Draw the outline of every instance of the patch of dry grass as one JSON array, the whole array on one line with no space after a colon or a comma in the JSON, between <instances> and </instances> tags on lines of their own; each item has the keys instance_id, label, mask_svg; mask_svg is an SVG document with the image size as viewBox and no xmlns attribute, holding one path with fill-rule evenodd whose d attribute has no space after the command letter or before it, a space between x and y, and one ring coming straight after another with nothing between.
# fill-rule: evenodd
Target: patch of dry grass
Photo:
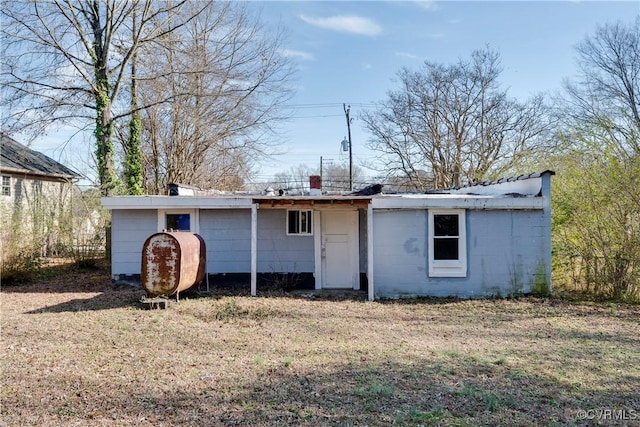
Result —
<instances>
[{"instance_id":1,"label":"patch of dry grass","mask_svg":"<svg viewBox=\"0 0 640 427\"><path fill-rule=\"evenodd\" d=\"M6 288L2 292L2 336L0 357L2 370L1 419L8 425L143 425L153 426L280 425L578 425L613 422L576 418L581 409L624 409L626 418L615 425L640 424L640 309L636 306L567 303L560 300L428 301L367 302L354 299L301 298L279 293L253 299L245 295L215 294L210 297L185 299L165 310L142 310L137 303L141 291L111 290L107 272L75 273L33 284Z\"/></svg>"}]
</instances>

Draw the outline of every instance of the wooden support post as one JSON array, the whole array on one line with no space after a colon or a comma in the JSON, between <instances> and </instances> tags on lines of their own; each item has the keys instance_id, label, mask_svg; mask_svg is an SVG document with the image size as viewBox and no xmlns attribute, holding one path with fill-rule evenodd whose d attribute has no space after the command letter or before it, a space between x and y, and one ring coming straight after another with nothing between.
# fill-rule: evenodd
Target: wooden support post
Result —
<instances>
[{"instance_id":1,"label":"wooden support post","mask_svg":"<svg viewBox=\"0 0 640 427\"><path fill-rule=\"evenodd\" d=\"M375 296L374 289L374 270L373 229L373 208L370 203L367 208L367 262L368 296L368 301L373 301Z\"/></svg>"},{"instance_id":2,"label":"wooden support post","mask_svg":"<svg viewBox=\"0 0 640 427\"><path fill-rule=\"evenodd\" d=\"M258 205L254 203L251 208L251 296L257 296L257 211Z\"/></svg>"}]
</instances>

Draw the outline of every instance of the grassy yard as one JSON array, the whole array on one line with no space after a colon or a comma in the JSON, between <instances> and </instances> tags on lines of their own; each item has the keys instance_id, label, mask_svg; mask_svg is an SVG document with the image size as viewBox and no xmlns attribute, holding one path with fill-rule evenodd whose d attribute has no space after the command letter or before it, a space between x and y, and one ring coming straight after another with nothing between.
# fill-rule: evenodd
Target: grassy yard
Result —
<instances>
[{"instance_id":1,"label":"grassy yard","mask_svg":"<svg viewBox=\"0 0 640 427\"><path fill-rule=\"evenodd\" d=\"M231 294L185 299L165 310L142 310L137 302L142 291L111 290L107 271L75 273L26 285L3 287L1 298L1 425L192 426L245 425L426 425L521 425L640 425L640 307L533 299L482 301L451 301L435 300L372 302L351 298L321 298L304 295L271 294L256 298Z\"/></svg>"}]
</instances>

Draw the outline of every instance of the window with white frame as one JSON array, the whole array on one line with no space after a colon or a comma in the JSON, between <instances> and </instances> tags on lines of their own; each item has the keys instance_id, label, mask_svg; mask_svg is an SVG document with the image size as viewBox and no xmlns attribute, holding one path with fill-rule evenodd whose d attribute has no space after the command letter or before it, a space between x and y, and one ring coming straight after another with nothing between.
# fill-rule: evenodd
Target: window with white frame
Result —
<instances>
[{"instance_id":1,"label":"window with white frame","mask_svg":"<svg viewBox=\"0 0 640 427\"><path fill-rule=\"evenodd\" d=\"M313 233L312 221L313 211L311 210L287 210L287 235L312 235Z\"/></svg>"},{"instance_id":2,"label":"window with white frame","mask_svg":"<svg viewBox=\"0 0 640 427\"><path fill-rule=\"evenodd\" d=\"M466 277L467 270L466 247L466 233L465 210L461 209L445 209L441 210L429 210L428 226L429 240L428 244L429 256L429 276L434 277Z\"/></svg>"},{"instance_id":3,"label":"window with white frame","mask_svg":"<svg viewBox=\"0 0 640 427\"><path fill-rule=\"evenodd\" d=\"M1 195L6 196L11 196L11 177L6 175L2 175L1 186Z\"/></svg>"},{"instance_id":4,"label":"window with white frame","mask_svg":"<svg viewBox=\"0 0 640 427\"><path fill-rule=\"evenodd\" d=\"M183 231L198 232L197 227L197 217L195 209L171 209L169 210L158 210L158 230L161 231L165 230L168 231Z\"/></svg>"}]
</instances>

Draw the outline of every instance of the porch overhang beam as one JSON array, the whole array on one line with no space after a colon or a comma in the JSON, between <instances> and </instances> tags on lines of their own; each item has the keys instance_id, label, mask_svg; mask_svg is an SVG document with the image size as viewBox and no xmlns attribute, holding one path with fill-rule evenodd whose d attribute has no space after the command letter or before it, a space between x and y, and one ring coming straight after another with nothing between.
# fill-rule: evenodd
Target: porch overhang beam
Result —
<instances>
[{"instance_id":1,"label":"porch overhang beam","mask_svg":"<svg viewBox=\"0 0 640 427\"><path fill-rule=\"evenodd\" d=\"M350 197L330 197L324 196L316 198L311 198L302 196L296 197L281 197L276 196L262 199L254 198L254 203L258 204L259 208L268 209L282 209L301 208L317 209L346 208L344 207L366 209L371 202L371 198L358 196Z\"/></svg>"}]
</instances>

